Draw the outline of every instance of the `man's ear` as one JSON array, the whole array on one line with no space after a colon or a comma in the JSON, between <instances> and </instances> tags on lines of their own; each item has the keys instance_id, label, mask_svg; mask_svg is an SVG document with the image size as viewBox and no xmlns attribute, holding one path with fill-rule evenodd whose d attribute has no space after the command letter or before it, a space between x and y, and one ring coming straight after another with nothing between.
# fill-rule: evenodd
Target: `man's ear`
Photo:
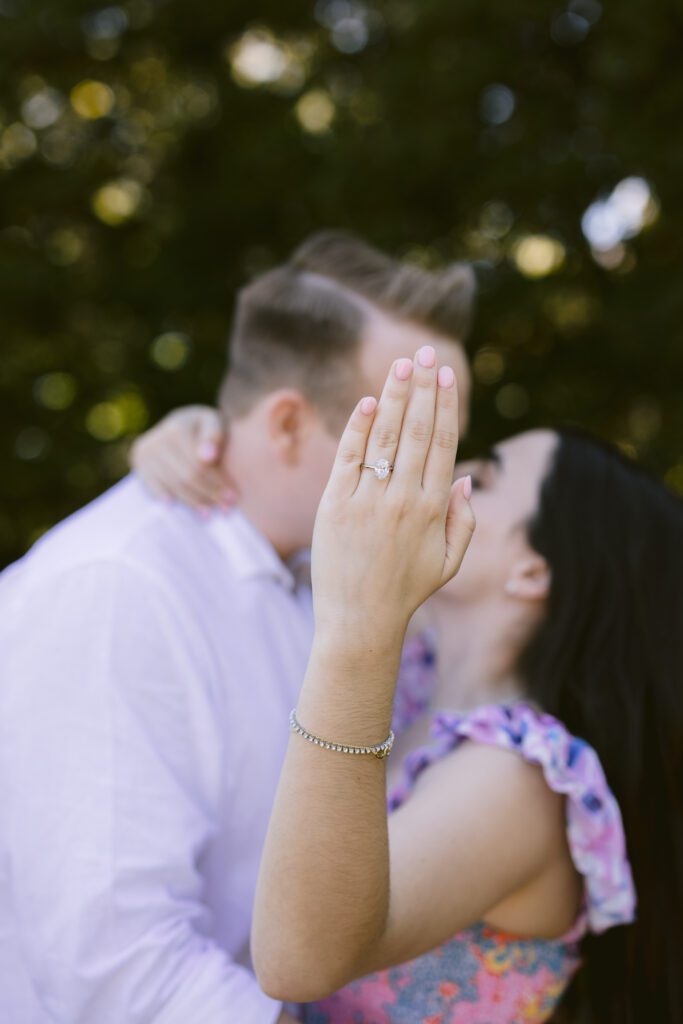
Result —
<instances>
[{"instance_id":1,"label":"man's ear","mask_svg":"<svg viewBox=\"0 0 683 1024\"><path fill-rule=\"evenodd\" d=\"M268 398L267 421L269 436L278 457L284 462L292 466L300 460L302 446L311 429L316 416L311 404L302 393L295 389L279 389Z\"/></svg>"},{"instance_id":2,"label":"man's ear","mask_svg":"<svg viewBox=\"0 0 683 1024\"><path fill-rule=\"evenodd\" d=\"M534 554L519 560L514 564L505 585L505 591L509 596L526 601L538 602L546 600L550 592L551 580L551 570L546 560L540 554Z\"/></svg>"}]
</instances>

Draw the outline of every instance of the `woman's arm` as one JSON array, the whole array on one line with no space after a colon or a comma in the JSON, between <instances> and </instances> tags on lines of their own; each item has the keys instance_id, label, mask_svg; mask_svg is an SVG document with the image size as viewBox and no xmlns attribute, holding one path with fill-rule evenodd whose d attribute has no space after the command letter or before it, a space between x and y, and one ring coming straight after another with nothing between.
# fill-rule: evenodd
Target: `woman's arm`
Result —
<instances>
[{"instance_id":1,"label":"woman's arm","mask_svg":"<svg viewBox=\"0 0 683 1024\"><path fill-rule=\"evenodd\" d=\"M131 448L129 457L131 466L153 494L159 498L176 499L192 507L207 508L218 505L229 507L233 505L236 497L222 465L226 439L225 428L220 413L209 407L196 405L181 408L172 412L151 429L136 439Z\"/></svg>"},{"instance_id":2,"label":"woman's arm","mask_svg":"<svg viewBox=\"0 0 683 1024\"><path fill-rule=\"evenodd\" d=\"M318 513L313 542L313 580L317 634L298 706L299 721L311 732L336 742L371 745L382 741L389 732L394 687L405 628L416 608L457 570L475 525L461 482L452 487L458 424L457 392L452 372L443 367L439 388L432 349L422 365L402 359L392 367L376 413L374 400L366 399L357 407L341 440L335 465ZM386 784L384 763L371 756L343 754L325 750L292 736L267 839L258 890L252 939L257 972L266 988L291 987L295 998L313 998L309 991L299 992L298 979L306 983L307 968L316 950L323 953L323 974L335 984L344 982L377 944L386 926L389 906L389 859L385 800ZM396 464L393 473L384 482L359 466L382 456ZM296 974L298 964L304 965L303 976Z\"/></svg>"},{"instance_id":3,"label":"woman's arm","mask_svg":"<svg viewBox=\"0 0 683 1024\"><path fill-rule=\"evenodd\" d=\"M322 998L354 978L432 949L526 884L548 861L563 834L561 801L548 792L538 771L507 752L467 745L425 774L411 799L387 823L385 768L381 759L326 751L294 734L291 739L271 821L259 879L252 936L254 963L262 987L274 997L305 1001ZM457 397L454 387L437 386L436 369L415 364L413 389L392 370L374 420L357 409L340 444L338 458L316 522L313 555L316 637L297 711L299 721L309 731L330 740L361 745L378 743L388 734L395 679L406 622L419 603L457 571L475 524L462 481L451 487L457 437ZM358 466L384 452L396 465L387 484ZM390 445L399 437L395 458ZM529 829L529 813L538 824Z\"/></svg>"}]
</instances>

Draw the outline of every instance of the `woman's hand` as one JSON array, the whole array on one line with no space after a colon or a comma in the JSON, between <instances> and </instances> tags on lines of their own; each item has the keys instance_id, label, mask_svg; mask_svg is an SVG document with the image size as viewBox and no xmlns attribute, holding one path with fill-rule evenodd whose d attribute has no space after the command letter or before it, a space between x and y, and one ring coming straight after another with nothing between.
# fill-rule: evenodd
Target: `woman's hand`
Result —
<instances>
[{"instance_id":1,"label":"woman's hand","mask_svg":"<svg viewBox=\"0 0 683 1024\"><path fill-rule=\"evenodd\" d=\"M398 360L391 369L378 406L370 397L358 404L341 439L335 464L320 506L315 527L312 562L317 641L340 641L346 646L358 642L362 647L394 644L402 639L408 622L419 605L457 573L475 526L469 500L469 478L452 483L458 440L458 394L452 369L444 366L437 371L434 349L428 346L418 352L414 364L408 359ZM362 463L373 465L380 458L395 466L385 479L378 479L371 469L359 469Z\"/></svg>"},{"instance_id":2,"label":"woman's hand","mask_svg":"<svg viewBox=\"0 0 683 1024\"><path fill-rule=\"evenodd\" d=\"M222 467L222 459L226 442L225 428L219 413L210 407L195 405L175 410L154 427L135 440L130 451L130 464L151 492L159 498L179 500L192 507L204 509L219 505L225 508L235 505L236 495Z\"/></svg>"}]
</instances>

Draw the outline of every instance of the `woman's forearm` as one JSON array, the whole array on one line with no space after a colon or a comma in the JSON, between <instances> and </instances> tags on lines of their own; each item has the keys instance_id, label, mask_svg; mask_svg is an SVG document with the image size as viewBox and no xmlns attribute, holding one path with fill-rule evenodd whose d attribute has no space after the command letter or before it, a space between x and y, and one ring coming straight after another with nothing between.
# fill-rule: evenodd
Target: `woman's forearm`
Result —
<instances>
[{"instance_id":1,"label":"woman's forearm","mask_svg":"<svg viewBox=\"0 0 683 1024\"><path fill-rule=\"evenodd\" d=\"M372 756L331 752L293 734L282 773L263 858L256 902L252 939L255 967L262 987L273 997L302 1002L324 997L361 972L364 954L376 945L385 926L389 899L389 862L384 761ZM364 643L318 640L313 650L297 710L300 723L309 731L330 741L368 746L383 741L389 733L394 685L400 657L401 637L390 640L369 640Z\"/></svg>"}]
</instances>

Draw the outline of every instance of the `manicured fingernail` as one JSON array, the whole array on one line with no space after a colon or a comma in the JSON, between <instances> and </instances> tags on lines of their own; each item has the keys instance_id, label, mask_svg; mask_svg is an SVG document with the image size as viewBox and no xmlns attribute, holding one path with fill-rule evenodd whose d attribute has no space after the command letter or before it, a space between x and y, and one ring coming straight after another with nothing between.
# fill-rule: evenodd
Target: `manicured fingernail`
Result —
<instances>
[{"instance_id":1,"label":"manicured fingernail","mask_svg":"<svg viewBox=\"0 0 683 1024\"><path fill-rule=\"evenodd\" d=\"M397 361L395 368L395 374L398 380L404 381L409 379L413 370L413 364L411 360L405 358Z\"/></svg>"},{"instance_id":2,"label":"manicured fingernail","mask_svg":"<svg viewBox=\"0 0 683 1024\"><path fill-rule=\"evenodd\" d=\"M441 388L448 389L453 387L455 380L455 376L451 367L447 366L443 366L439 368L438 375L438 383Z\"/></svg>"},{"instance_id":3,"label":"manicured fingernail","mask_svg":"<svg viewBox=\"0 0 683 1024\"><path fill-rule=\"evenodd\" d=\"M425 368L431 368L435 365L436 359L436 354L435 349L431 346L427 345L422 347L417 354L417 358L420 365Z\"/></svg>"},{"instance_id":4,"label":"manicured fingernail","mask_svg":"<svg viewBox=\"0 0 683 1024\"><path fill-rule=\"evenodd\" d=\"M377 403L375 397L366 397L361 401L360 405L360 409L362 413L366 415L370 415L374 413Z\"/></svg>"},{"instance_id":5,"label":"manicured fingernail","mask_svg":"<svg viewBox=\"0 0 683 1024\"><path fill-rule=\"evenodd\" d=\"M204 442L200 445L198 453L200 460L207 462L212 462L218 457L218 449L215 443L211 442Z\"/></svg>"},{"instance_id":6,"label":"manicured fingernail","mask_svg":"<svg viewBox=\"0 0 683 1024\"><path fill-rule=\"evenodd\" d=\"M468 502L471 498L472 492L472 480L471 475L467 475L464 479L463 488L463 492L464 496Z\"/></svg>"}]
</instances>

